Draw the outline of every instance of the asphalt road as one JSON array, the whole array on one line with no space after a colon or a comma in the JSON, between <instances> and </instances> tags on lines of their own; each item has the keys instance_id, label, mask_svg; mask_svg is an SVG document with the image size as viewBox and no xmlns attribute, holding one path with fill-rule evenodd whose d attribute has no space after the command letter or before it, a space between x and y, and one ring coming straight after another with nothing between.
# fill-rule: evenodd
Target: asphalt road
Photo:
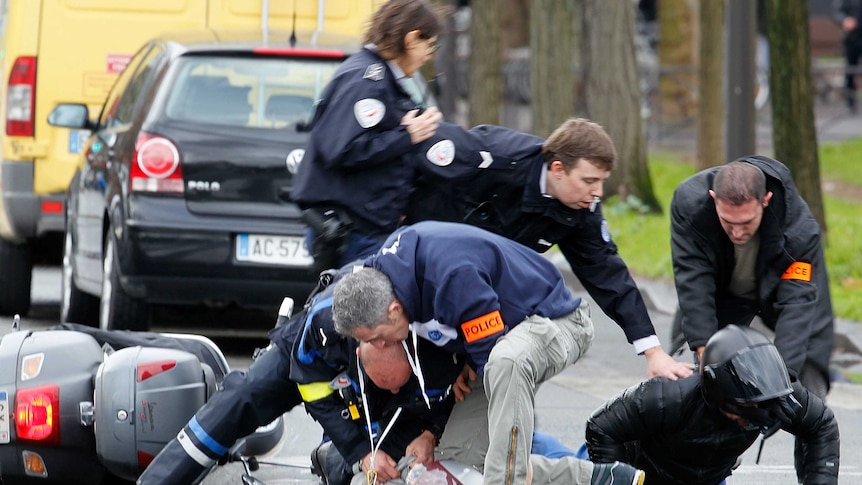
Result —
<instances>
[{"instance_id":1,"label":"asphalt road","mask_svg":"<svg viewBox=\"0 0 862 485\"><path fill-rule=\"evenodd\" d=\"M646 375L645 360L634 353L621 330L594 305L593 313L596 335L592 348L580 361L544 385L537 395L537 409L538 429L554 434L566 445L576 449L583 442L583 423L592 411L622 389L636 383ZM307 470L310 452L319 441L321 430L300 407L285 415L287 432L279 448L269 455L261 458L264 463L255 475L269 484L317 483ZM827 400L837 416L842 431L840 479L842 483L862 483L862 467L858 458L862 455L862 439L851 430L862 429L862 385L835 383ZM790 435L780 432L766 442L759 466L755 464L757 444L744 454L741 466L728 481L728 485L795 484L792 453L793 441ZM33 282L34 304L29 317L22 320L22 327L37 329L56 324L59 314L59 270L55 267L39 267L35 273ZM268 318L274 321L275 304L270 318L266 314L224 315L209 313L197 316L189 312L181 313L189 327L200 331L210 326L265 326ZM266 342L261 329L258 338L244 338L215 339L227 354L232 366L237 369L248 368L252 348ZM204 481L205 485L240 484L241 466L235 463L219 468ZM668 340L671 316L661 311L650 310L659 338ZM10 331L12 319L0 317L0 336ZM575 280L571 278L570 285L575 293L584 296ZM177 330L178 316L172 315L171 330Z\"/></svg>"}]
</instances>

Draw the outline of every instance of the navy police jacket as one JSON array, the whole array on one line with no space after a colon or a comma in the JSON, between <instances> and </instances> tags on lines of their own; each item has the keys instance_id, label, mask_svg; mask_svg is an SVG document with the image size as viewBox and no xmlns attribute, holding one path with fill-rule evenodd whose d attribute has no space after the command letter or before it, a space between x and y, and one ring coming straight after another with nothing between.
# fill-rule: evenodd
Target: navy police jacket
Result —
<instances>
[{"instance_id":1,"label":"navy police jacket","mask_svg":"<svg viewBox=\"0 0 862 485\"><path fill-rule=\"evenodd\" d=\"M542 194L539 185L545 163L542 151L543 139L517 130L491 125L481 125L466 131L456 125L443 122L434 137L420 144L414 162L421 175L408 207L406 221L410 223L426 220L437 220L470 224L507 237L539 252L544 252L556 244L583 286L606 314L623 329L629 343L656 334L641 295L617 249L599 205L592 211L586 209L576 210Z\"/></svg>"},{"instance_id":2,"label":"navy police jacket","mask_svg":"<svg viewBox=\"0 0 862 485\"><path fill-rule=\"evenodd\" d=\"M368 235L388 234L395 229L404 211L413 182L413 172L404 157L413 150L410 136L401 122L402 117L417 106L399 84L386 62L373 50L366 48L347 59L339 68L325 89L314 116L310 136L303 159L295 176L292 197L302 208L314 207L335 208L348 212L357 230Z\"/></svg>"},{"instance_id":3,"label":"navy police jacket","mask_svg":"<svg viewBox=\"0 0 862 485\"><path fill-rule=\"evenodd\" d=\"M366 260L365 264L383 272L391 279L396 295L406 311L418 335L452 352L468 354L480 376L492 348L500 337L529 316L536 315L554 319L570 314L579 306L581 300L570 293L558 269L548 260L527 247L500 236L468 225L426 221L402 228L392 234L377 253Z\"/></svg>"},{"instance_id":4,"label":"navy police jacket","mask_svg":"<svg viewBox=\"0 0 862 485\"><path fill-rule=\"evenodd\" d=\"M288 324L293 328L272 333L271 338L280 347L293 344L291 348L290 379L297 384L307 411L324 429L336 448L349 464L355 463L371 451L363 406L367 406L372 420L372 431L383 430L399 406L403 411L379 447L396 460L402 458L407 445L423 431L431 431L439 440L455 401L450 387L465 364L452 353L442 350L427 342L419 340L419 360L423 368L427 395L432 408L428 408L415 377L396 394L376 388L367 377L365 383L367 401L361 400L356 353L357 341L343 337L334 330L331 314L333 283L317 295L303 311L296 314Z\"/></svg>"}]
</instances>

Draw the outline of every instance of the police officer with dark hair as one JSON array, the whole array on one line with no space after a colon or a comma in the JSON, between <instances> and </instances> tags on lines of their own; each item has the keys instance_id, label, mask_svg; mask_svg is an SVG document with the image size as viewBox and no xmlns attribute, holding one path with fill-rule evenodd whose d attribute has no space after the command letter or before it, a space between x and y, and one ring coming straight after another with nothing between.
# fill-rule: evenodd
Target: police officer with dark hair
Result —
<instances>
[{"instance_id":1,"label":"police officer with dark hair","mask_svg":"<svg viewBox=\"0 0 862 485\"><path fill-rule=\"evenodd\" d=\"M604 183L614 166L616 154L612 140L601 126L586 119L572 118L564 122L546 139L501 126L481 125L468 130L443 121L434 136L420 144L416 156L417 169L421 174L407 210L405 223L433 220L470 224L504 236L541 253L556 245L581 283L606 314L620 326L636 352L646 357L648 376L685 377L692 373L690 365L674 361L661 347L641 295L611 237L608 223L602 214L601 203Z\"/></svg>"},{"instance_id":2,"label":"police officer with dark hair","mask_svg":"<svg viewBox=\"0 0 862 485\"><path fill-rule=\"evenodd\" d=\"M442 116L435 107L425 107L425 100L413 77L422 65L429 61L436 50L441 23L437 13L426 0L388 0L374 15L364 40L364 48L341 65L325 89L311 123L310 139L295 178L292 196L304 211L304 219L310 229L306 240L315 260L315 272L338 267L372 253L399 224L413 184L413 170L404 160L415 145L433 135Z\"/></svg>"},{"instance_id":3,"label":"police officer with dark hair","mask_svg":"<svg viewBox=\"0 0 862 485\"><path fill-rule=\"evenodd\" d=\"M720 483L731 473L739 457L762 435L765 440L780 428L792 433L804 444L801 460L796 463L798 482L807 485L828 485L837 483L839 467L839 429L833 413L821 399L798 383L791 383L784 361L767 337L752 328L729 325L715 333L705 345L700 374L675 381L657 378L643 382L622 392L594 412L587 422L586 441L591 461L621 460L646 471L646 484L682 485L697 484L711 485Z\"/></svg>"}]
</instances>

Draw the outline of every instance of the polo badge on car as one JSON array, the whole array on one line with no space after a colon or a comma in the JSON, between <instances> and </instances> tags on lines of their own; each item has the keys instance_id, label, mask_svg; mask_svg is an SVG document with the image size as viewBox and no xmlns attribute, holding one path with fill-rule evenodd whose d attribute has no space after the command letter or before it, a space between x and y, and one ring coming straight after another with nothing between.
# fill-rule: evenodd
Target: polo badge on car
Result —
<instances>
[{"instance_id":1,"label":"polo badge on car","mask_svg":"<svg viewBox=\"0 0 862 485\"><path fill-rule=\"evenodd\" d=\"M216 192L220 190L220 183L216 181L211 182L207 181L189 180L187 184L188 189L200 192Z\"/></svg>"},{"instance_id":2,"label":"polo badge on car","mask_svg":"<svg viewBox=\"0 0 862 485\"><path fill-rule=\"evenodd\" d=\"M286 157L286 166L288 171L292 174L296 174L299 166L305 153L305 149L293 149Z\"/></svg>"}]
</instances>

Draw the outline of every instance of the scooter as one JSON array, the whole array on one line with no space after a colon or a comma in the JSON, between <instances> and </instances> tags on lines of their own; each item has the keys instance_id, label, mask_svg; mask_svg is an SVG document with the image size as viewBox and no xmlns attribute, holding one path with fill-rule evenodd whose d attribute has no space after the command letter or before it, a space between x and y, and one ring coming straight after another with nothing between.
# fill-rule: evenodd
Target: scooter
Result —
<instances>
[{"instance_id":1,"label":"scooter","mask_svg":"<svg viewBox=\"0 0 862 485\"><path fill-rule=\"evenodd\" d=\"M6 485L22 483L108 484L133 482L162 449L213 394L222 378L230 371L227 360L215 344L204 336L131 332L112 334L82 326L40 331L21 330L17 315L11 332L0 339L0 481ZM256 455L274 447L282 437L284 426L280 419L247 438L249 449ZM102 341L116 336L116 342Z\"/></svg>"}]
</instances>

